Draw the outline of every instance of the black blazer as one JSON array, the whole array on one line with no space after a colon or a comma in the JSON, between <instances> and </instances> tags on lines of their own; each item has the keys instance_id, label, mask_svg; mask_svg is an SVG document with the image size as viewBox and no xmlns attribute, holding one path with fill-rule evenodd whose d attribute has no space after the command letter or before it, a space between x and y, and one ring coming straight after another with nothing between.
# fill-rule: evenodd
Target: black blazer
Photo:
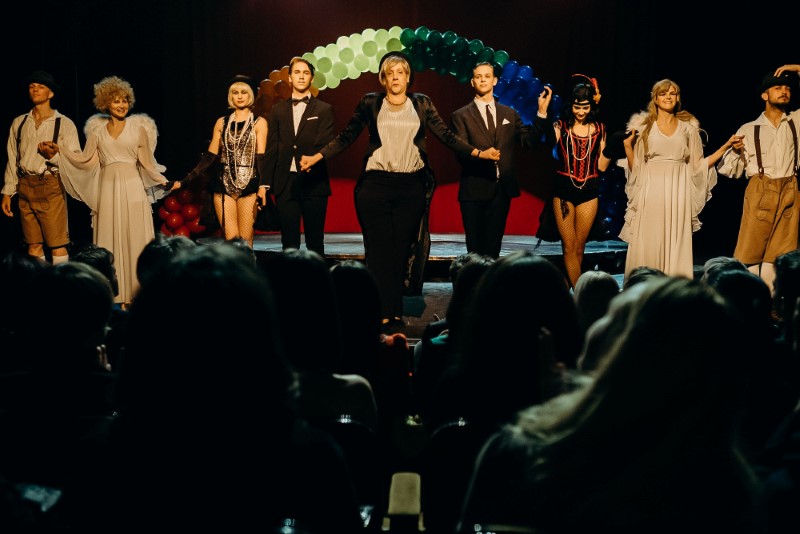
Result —
<instances>
[{"instance_id":1,"label":"black blazer","mask_svg":"<svg viewBox=\"0 0 800 534\"><path fill-rule=\"evenodd\" d=\"M457 155L462 169L458 195L458 200L471 201L489 200L494 195L495 185L498 180L497 171L499 167L499 182L509 197L520 197L520 190L515 167L515 149L517 145L528 147L540 142L547 127L553 128L548 121L537 116L532 125L525 125L516 111L512 108L495 102L496 112L496 137L492 140L475 100L454 112L451 119L455 133L479 149L483 150L494 147L501 151L501 159L496 163L491 161Z\"/></svg>"},{"instance_id":2,"label":"black blazer","mask_svg":"<svg viewBox=\"0 0 800 534\"><path fill-rule=\"evenodd\" d=\"M350 120L343 130L326 146L320 151L325 159L333 157L349 147L359 136L366 127L369 133L368 148L363 160L363 169L360 180L364 174L367 162L374 151L382 145L377 126L377 117L384 100L386 93L368 93L363 96L357 106ZM428 162L425 135L426 127L448 148L468 156L476 148L459 137L451 130L441 118L429 97L419 93L407 93L420 119L420 126L414 138L414 143L418 148L422 159L432 180L432 171Z\"/></svg>"},{"instance_id":3,"label":"black blazer","mask_svg":"<svg viewBox=\"0 0 800 534\"><path fill-rule=\"evenodd\" d=\"M277 195L282 193L287 184L292 160L296 161L296 170L300 169L299 160L301 156L315 154L333 138L334 119L332 105L312 97L307 104L295 134L294 130L292 102L288 100L276 103L269 114L265 172L261 178L260 185L269 185L273 193ZM309 196L331 196L330 182L326 163L322 161L312 167L308 172L302 173L302 185L303 193Z\"/></svg>"}]
</instances>

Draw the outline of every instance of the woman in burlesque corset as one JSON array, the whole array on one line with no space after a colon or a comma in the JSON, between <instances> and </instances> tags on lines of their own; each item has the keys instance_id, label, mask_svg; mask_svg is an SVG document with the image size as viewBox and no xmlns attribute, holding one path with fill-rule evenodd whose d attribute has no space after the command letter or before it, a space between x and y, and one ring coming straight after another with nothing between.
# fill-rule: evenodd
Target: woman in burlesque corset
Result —
<instances>
[{"instance_id":1,"label":"woman in burlesque corset","mask_svg":"<svg viewBox=\"0 0 800 534\"><path fill-rule=\"evenodd\" d=\"M255 99L252 78L238 74L228 82L228 105L233 112L216 120L208 148L196 166L181 182L185 185L199 176L216 162L220 163L217 172L212 173L207 189L213 194L213 201L216 215L226 240L241 238L253 247L254 225L258 208L257 195L260 174L259 167L263 167L268 127L265 119L253 114L252 109Z\"/></svg>"},{"instance_id":2,"label":"woman in burlesque corset","mask_svg":"<svg viewBox=\"0 0 800 534\"><path fill-rule=\"evenodd\" d=\"M599 174L608 168L609 160L603 153L606 143L606 126L598 120L601 95L596 79L575 73L572 77L571 105L565 108L562 117L554 123L554 142L560 166L555 175L552 202L544 207L543 219L553 218L559 234L568 282L574 288L580 275L586 242L598 211ZM551 92L546 88L548 100Z\"/></svg>"}]
</instances>

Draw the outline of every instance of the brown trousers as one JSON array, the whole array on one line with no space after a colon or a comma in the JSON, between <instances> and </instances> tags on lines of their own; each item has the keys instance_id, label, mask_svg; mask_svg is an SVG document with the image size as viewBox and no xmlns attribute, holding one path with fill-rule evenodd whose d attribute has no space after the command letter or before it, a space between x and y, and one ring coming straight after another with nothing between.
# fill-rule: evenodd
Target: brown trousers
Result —
<instances>
[{"instance_id":1,"label":"brown trousers","mask_svg":"<svg viewBox=\"0 0 800 534\"><path fill-rule=\"evenodd\" d=\"M777 256L798 248L798 224L800 220L800 202L798 198L797 176L792 176L774 179L762 174L756 174L750 178L745 193L743 210L737 244L733 256L748 265L765 262L773 264Z\"/></svg>"},{"instance_id":2,"label":"brown trousers","mask_svg":"<svg viewBox=\"0 0 800 534\"><path fill-rule=\"evenodd\" d=\"M20 178L18 184L19 206L23 239L26 245L43 244L50 249L67 246L70 242L68 230L68 224L66 194L59 175L46 172L42 175L27 175Z\"/></svg>"}]
</instances>

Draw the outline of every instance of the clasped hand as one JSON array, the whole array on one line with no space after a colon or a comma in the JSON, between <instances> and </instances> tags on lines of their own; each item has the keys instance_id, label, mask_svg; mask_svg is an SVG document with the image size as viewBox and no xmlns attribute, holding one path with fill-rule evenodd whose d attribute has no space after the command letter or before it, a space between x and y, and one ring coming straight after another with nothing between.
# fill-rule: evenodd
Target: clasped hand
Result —
<instances>
[{"instance_id":1,"label":"clasped hand","mask_svg":"<svg viewBox=\"0 0 800 534\"><path fill-rule=\"evenodd\" d=\"M51 159L58 153L59 149L58 145L51 141L45 141L39 143L37 147L40 154L46 159Z\"/></svg>"},{"instance_id":2,"label":"clasped hand","mask_svg":"<svg viewBox=\"0 0 800 534\"><path fill-rule=\"evenodd\" d=\"M491 146L490 148L480 151L478 155L479 159L486 159L495 161L499 161L501 153L499 150Z\"/></svg>"}]
</instances>

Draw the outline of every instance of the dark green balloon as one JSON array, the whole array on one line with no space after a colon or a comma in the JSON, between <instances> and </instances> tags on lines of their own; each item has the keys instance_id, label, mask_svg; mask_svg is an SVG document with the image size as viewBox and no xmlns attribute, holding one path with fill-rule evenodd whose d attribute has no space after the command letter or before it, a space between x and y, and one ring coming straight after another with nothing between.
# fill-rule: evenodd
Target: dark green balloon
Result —
<instances>
[{"instance_id":1,"label":"dark green balloon","mask_svg":"<svg viewBox=\"0 0 800 534\"><path fill-rule=\"evenodd\" d=\"M401 31L400 40L404 47L408 47L412 46L412 44L418 40L416 33L411 28L406 28Z\"/></svg>"},{"instance_id":2,"label":"dark green balloon","mask_svg":"<svg viewBox=\"0 0 800 534\"><path fill-rule=\"evenodd\" d=\"M443 43L443 37L441 32L435 30L431 30L428 35L427 42L429 47L436 48L440 47Z\"/></svg>"},{"instance_id":3,"label":"dark green balloon","mask_svg":"<svg viewBox=\"0 0 800 534\"><path fill-rule=\"evenodd\" d=\"M454 53L459 55L463 53L469 49L469 41L463 37L457 37L453 43L452 48Z\"/></svg>"},{"instance_id":4,"label":"dark green balloon","mask_svg":"<svg viewBox=\"0 0 800 534\"><path fill-rule=\"evenodd\" d=\"M448 46L453 46L454 43L458 37L456 33L452 31L447 31L443 33L443 39L444 43Z\"/></svg>"},{"instance_id":5,"label":"dark green balloon","mask_svg":"<svg viewBox=\"0 0 800 534\"><path fill-rule=\"evenodd\" d=\"M426 42L428 38L430 31L427 27L423 26L419 26L415 31L416 36L420 39Z\"/></svg>"},{"instance_id":6,"label":"dark green balloon","mask_svg":"<svg viewBox=\"0 0 800 534\"><path fill-rule=\"evenodd\" d=\"M495 52L493 48L489 47L485 47L477 52L477 63L485 62L489 62L490 63L494 61Z\"/></svg>"}]
</instances>

